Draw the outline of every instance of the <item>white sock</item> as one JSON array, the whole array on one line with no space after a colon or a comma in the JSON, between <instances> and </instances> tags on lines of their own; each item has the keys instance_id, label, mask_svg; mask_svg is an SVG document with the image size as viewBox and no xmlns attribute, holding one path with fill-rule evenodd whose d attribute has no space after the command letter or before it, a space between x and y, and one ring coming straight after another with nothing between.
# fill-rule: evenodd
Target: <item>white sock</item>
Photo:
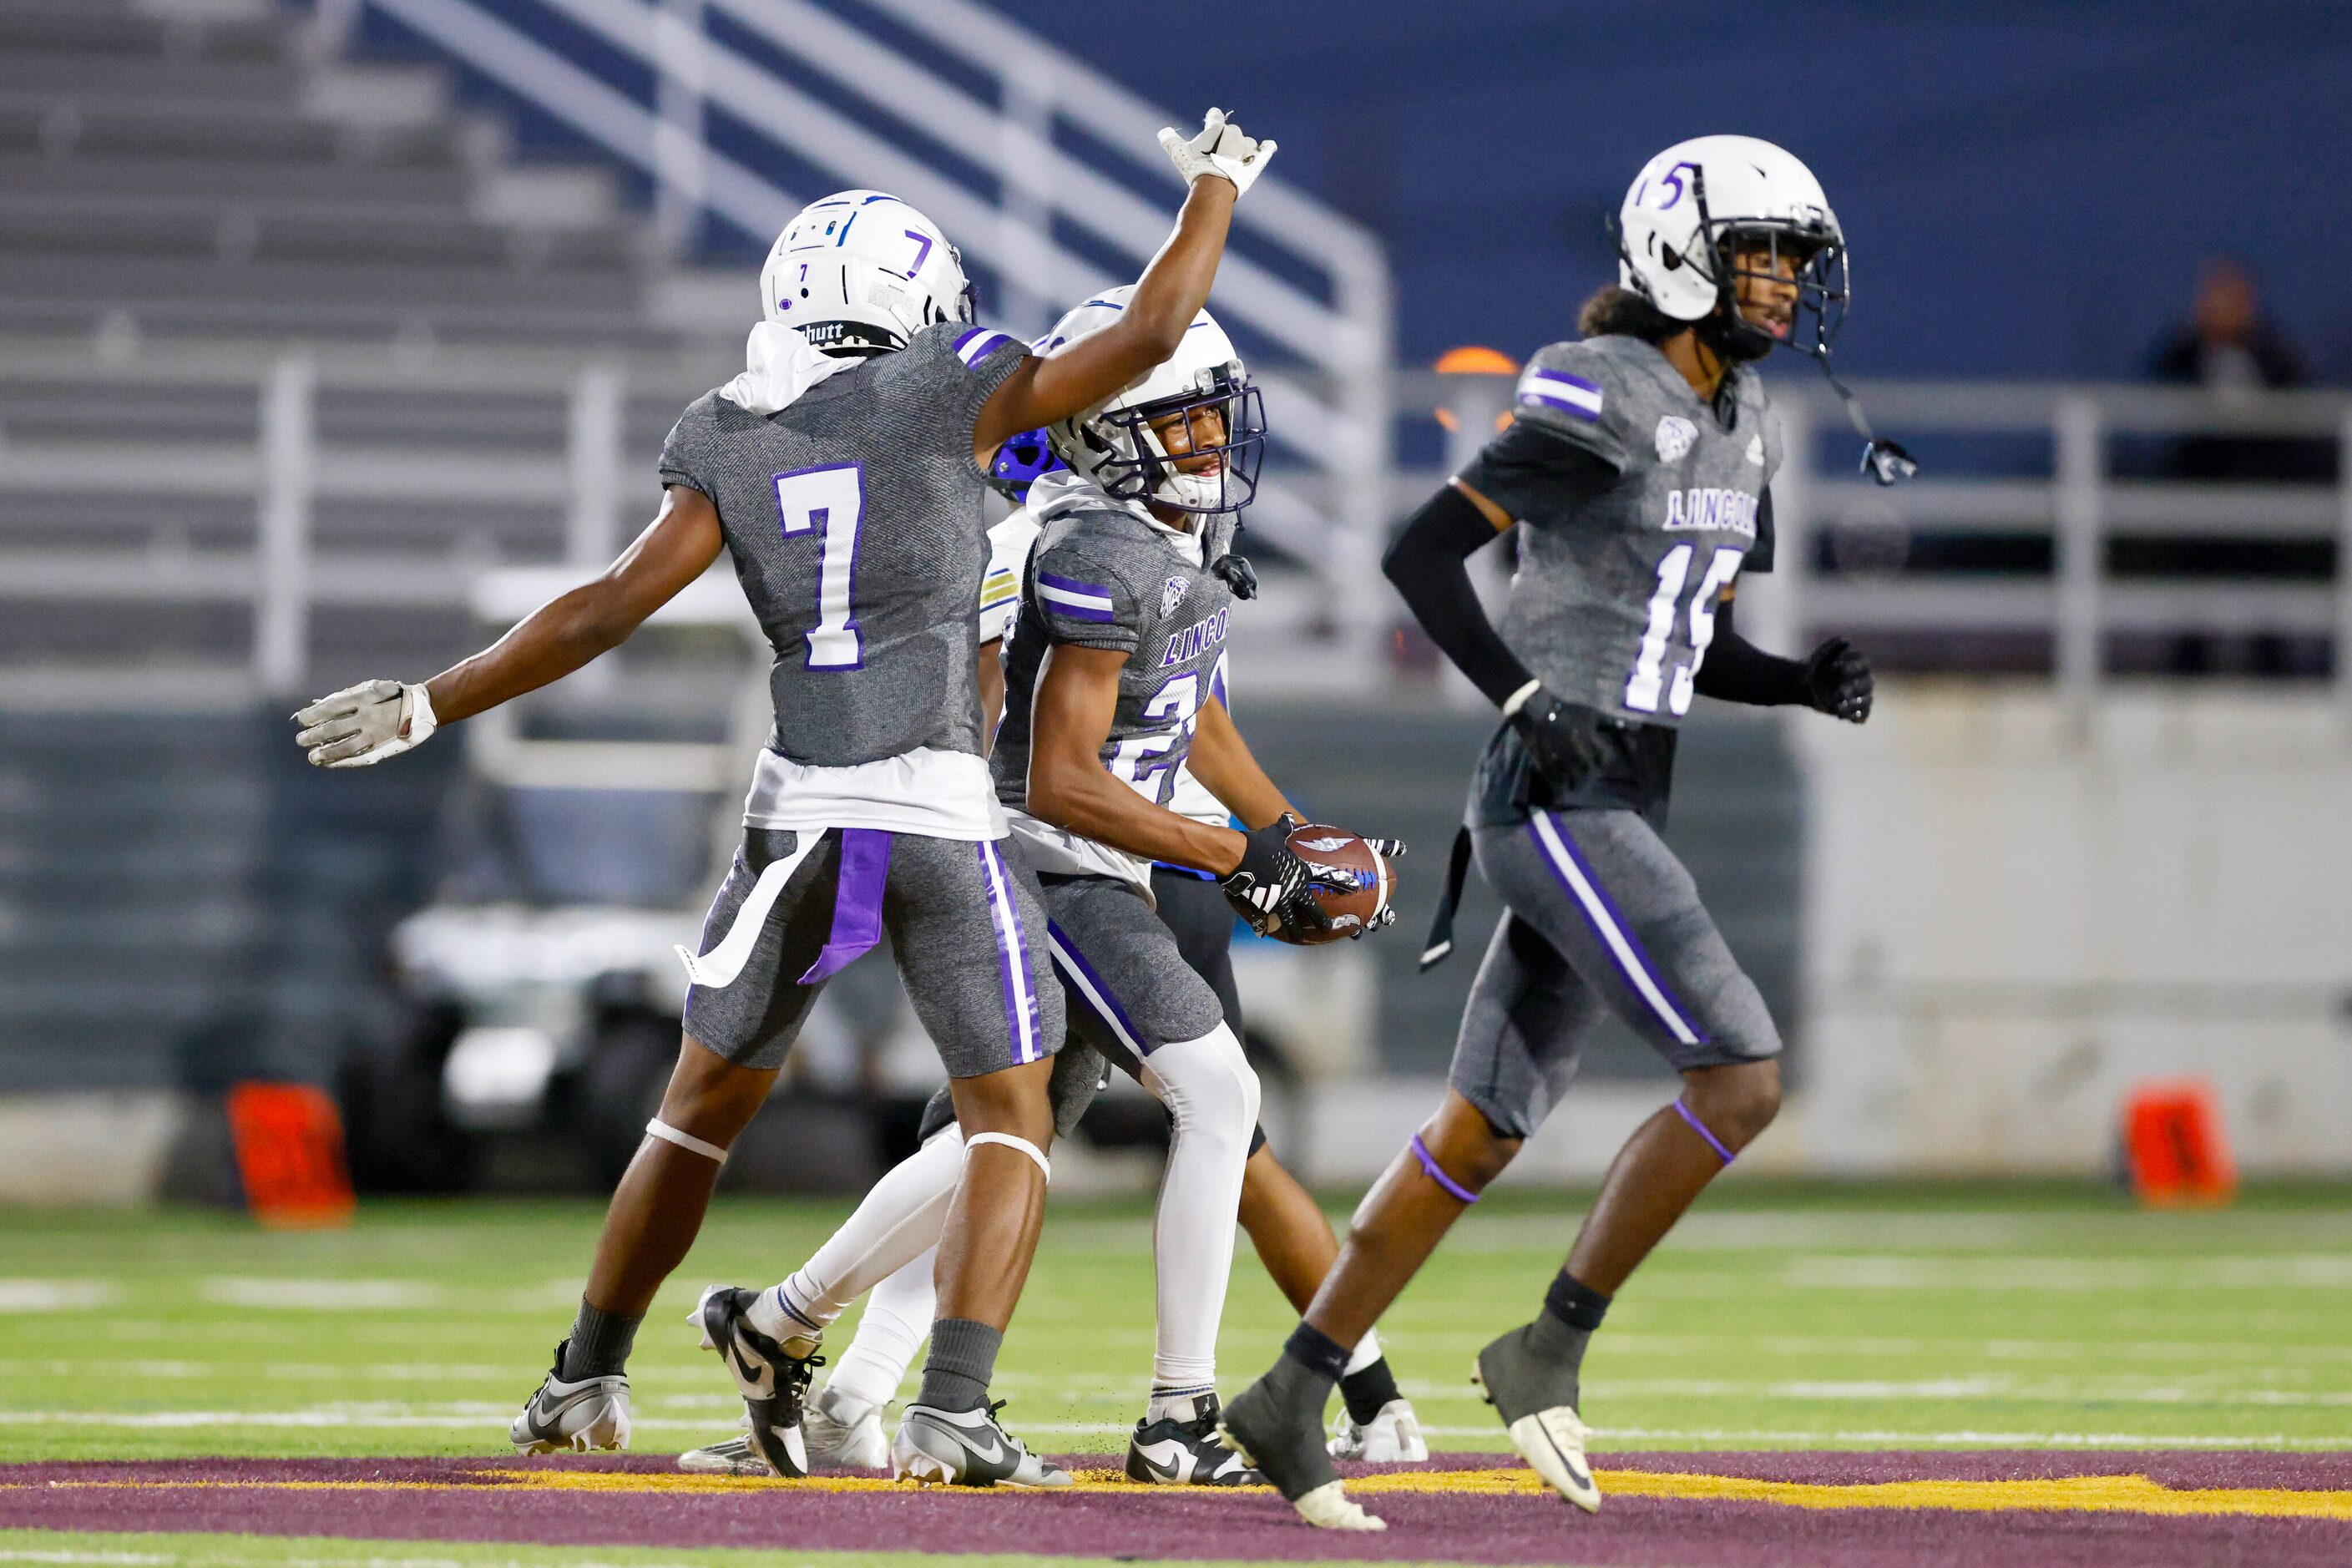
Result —
<instances>
[{"instance_id":1,"label":"white sock","mask_svg":"<svg viewBox=\"0 0 2352 1568\"><path fill-rule=\"evenodd\" d=\"M1172 1111L1173 1131L1154 1225L1157 1323L1153 1379L1155 1392L1213 1388L1216 1338L1229 1280L1244 1168L1260 1103L1259 1084L1236 1037L1223 1025L1201 1039L1164 1045L1144 1059L1144 1082Z\"/></svg>"},{"instance_id":2,"label":"white sock","mask_svg":"<svg viewBox=\"0 0 2352 1568\"><path fill-rule=\"evenodd\" d=\"M893 1273L872 1289L849 1348L841 1354L826 1384L827 1392L866 1407L879 1407L893 1398L929 1331L935 1308L935 1247Z\"/></svg>"},{"instance_id":3,"label":"white sock","mask_svg":"<svg viewBox=\"0 0 2352 1568\"><path fill-rule=\"evenodd\" d=\"M818 1338L849 1303L938 1244L962 1166L964 1152L961 1131L951 1125L881 1178L856 1209L799 1271L760 1295L747 1315L753 1328L781 1342Z\"/></svg>"},{"instance_id":4,"label":"white sock","mask_svg":"<svg viewBox=\"0 0 2352 1568\"><path fill-rule=\"evenodd\" d=\"M1343 1371L1343 1376L1355 1374L1381 1359L1382 1352L1376 1331L1368 1331L1357 1345Z\"/></svg>"}]
</instances>

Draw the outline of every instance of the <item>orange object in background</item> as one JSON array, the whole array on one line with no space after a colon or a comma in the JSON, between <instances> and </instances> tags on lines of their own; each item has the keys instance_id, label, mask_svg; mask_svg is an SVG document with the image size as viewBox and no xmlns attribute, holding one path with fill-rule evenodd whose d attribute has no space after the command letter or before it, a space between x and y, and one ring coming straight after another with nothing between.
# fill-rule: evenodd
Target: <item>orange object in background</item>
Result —
<instances>
[{"instance_id":1,"label":"orange object in background","mask_svg":"<svg viewBox=\"0 0 2352 1568\"><path fill-rule=\"evenodd\" d=\"M317 1228L347 1225L356 1205L345 1162L343 1134L338 1109L325 1092L308 1085L247 1082L234 1087L227 1098L227 1111L236 1155L248 1207L263 1225L283 1228Z\"/></svg>"},{"instance_id":2,"label":"orange object in background","mask_svg":"<svg viewBox=\"0 0 2352 1568\"><path fill-rule=\"evenodd\" d=\"M2126 1100L2123 1134L2131 1184L2143 1204L2152 1206L2223 1205L2234 1197L2236 1174L2219 1104L2210 1084L2198 1078L2150 1081L2134 1089Z\"/></svg>"}]
</instances>

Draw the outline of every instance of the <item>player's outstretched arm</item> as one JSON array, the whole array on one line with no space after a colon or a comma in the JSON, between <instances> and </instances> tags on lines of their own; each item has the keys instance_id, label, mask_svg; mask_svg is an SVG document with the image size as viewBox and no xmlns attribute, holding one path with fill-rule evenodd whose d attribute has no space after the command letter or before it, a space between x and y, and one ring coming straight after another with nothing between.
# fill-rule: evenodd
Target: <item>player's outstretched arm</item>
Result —
<instances>
[{"instance_id":1,"label":"player's outstretched arm","mask_svg":"<svg viewBox=\"0 0 2352 1568\"><path fill-rule=\"evenodd\" d=\"M1164 130L1160 139L1191 187L1174 232L1145 269L1118 322L1051 354L1024 361L988 399L974 427L975 458L983 463L1012 436L1063 420L1102 403L1171 356L1208 299L1227 237L1233 207L1276 151L1276 142L1248 138L1218 110L1210 110L1202 132L1189 141Z\"/></svg>"},{"instance_id":2,"label":"player's outstretched arm","mask_svg":"<svg viewBox=\"0 0 2352 1568\"><path fill-rule=\"evenodd\" d=\"M1099 756L1115 718L1120 671L1129 656L1127 651L1066 644L1053 647L1039 675L1033 707L1027 808L1033 815L1070 831L1141 858L1189 866L1223 877L1240 866L1247 846L1244 836L1230 828L1201 824L1154 805L1108 772Z\"/></svg>"},{"instance_id":3,"label":"player's outstretched arm","mask_svg":"<svg viewBox=\"0 0 2352 1568\"><path fill-rule=\"evenodd\" d=\"M1874 679L1868 658L1842 637L1830 638L1801 661L1768 654L1740 636L1734 627L1734 603L1727 598L1716 611L1713 638L1693 680L1698 694L1747 705L1802 705L1858 724L1866 721L1873 705Z\"/></svg>"},{"instance_id":4,"label":"player's outstretched arm","mask_svg":"<svg viewBox=\"0 0 2352 1568\"><path fill-rule=\"evenodd\" d=\"M688 487L670 486L658 516L602 576L539 607L492 646L419 686L386 680L367 681L320 700L294 715L298 738L314 765L346 767L371 765L419 745L440 723L459 721L546 685L580 668L627 638L644 620L708 569L724 544L717 513L708 497Z\"/></svg>"}]
</instances>

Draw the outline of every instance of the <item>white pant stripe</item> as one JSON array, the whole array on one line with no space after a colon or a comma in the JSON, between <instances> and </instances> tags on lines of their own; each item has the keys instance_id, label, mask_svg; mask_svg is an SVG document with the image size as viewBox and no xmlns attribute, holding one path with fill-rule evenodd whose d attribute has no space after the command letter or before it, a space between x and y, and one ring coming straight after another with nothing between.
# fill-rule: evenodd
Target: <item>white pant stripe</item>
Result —
<instances>
[{"instance_id":1,"label":"white pant stripe","mask_svg":"<svg viewBox=\"0 0 2352 1568\"><path fill-rule=\"evenodd\" d=\"M1009 878L992 843L982 842L981 855L987 870L992 920L1000 946L1006 957L1011 986L1013 1063L1019 1065L1036 1060L1043 1055L1036 1036L1036 1012L1024 944L1022 940Z\"/></svg>"},{"instance_id":2,"label":"white pant stripe","mask_svg":"<svg viewBox=\"0 0 2352 1568\"><path fill-rule=\"evenodd\" d=\"M1122 1024L1118 1009L1098 991L1079 964L1048 929L1048 944L1061 979L1085 997L1092 1009L1113 1031L1130 1052L1139 1059L1150 1056L1150 1048L1141 1041L1134 1037Z\"/></svg>"},{"instance_id":3,"label":"white pant stripe","mask_svg":"<svg viewBox=\"0 0 2352 1568\"><path fill-rule=\"evenodd\" d=\"M1642 953L1612 916L1607 906L1559 838L1558 827L1548 813L1537 812L1530 820L1534 834L1558 873L1581 904L1588 920L1611 950L1627 978L1676 1039L1686 1046L1702 1043L1700 1036L1673 1005L1650 971Z\"/></svg>"}]
</instances>

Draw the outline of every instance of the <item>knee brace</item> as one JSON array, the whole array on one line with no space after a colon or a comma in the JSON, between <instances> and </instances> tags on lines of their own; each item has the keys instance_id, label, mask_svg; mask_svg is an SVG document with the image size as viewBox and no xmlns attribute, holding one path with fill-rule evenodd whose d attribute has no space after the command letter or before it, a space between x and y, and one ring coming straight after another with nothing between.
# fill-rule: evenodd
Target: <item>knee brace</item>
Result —
<instances>
[{"instance_id":1,"label":"knee brace","mask_svg":"<svg viewBox=\"0 0 2352 1568\"><path fill-rule=\"evenodd\" d=\"M726 1149L694 1136L655 1118L649 1121L646 1129L647 1134L707 1158L723 1165L729 1156Z\"/></svg>"},{"instance_id":2,"label":"knee brace","mask_svg":"<svg viewBox=\"0 0 2352 1568\"><path fill-rule=\"evenodd\" d=\"M1015 1149L1024 1154L1036 1164L1045 1179L1050 1180L1050 1164L1045 1153L1032 1142L1016 1135L992 1131L984 1131L967 1135L964 1140L966 1152L983 1144L997 1144Z\"/></svg>"}]
</instances>

